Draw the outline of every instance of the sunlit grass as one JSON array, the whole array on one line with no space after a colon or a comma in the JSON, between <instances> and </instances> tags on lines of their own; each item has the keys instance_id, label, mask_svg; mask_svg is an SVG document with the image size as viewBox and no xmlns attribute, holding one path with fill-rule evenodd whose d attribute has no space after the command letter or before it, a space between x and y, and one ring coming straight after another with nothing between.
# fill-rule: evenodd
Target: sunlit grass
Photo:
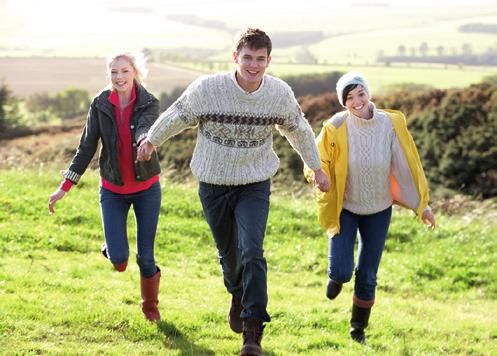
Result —
<instances>
[{"instance_id":1,"label":"sunlit grass","mask_svg":"<svg viewBox=\"0 0 497 356\"><path fill-rule=\"evenodd\" d=\"M152 324L143 320L139 307L139 271L133 260L125 273L116 273L98 251L103 239L98 204L98 177L91 171L84 176L82 182L57 204L55 216L48 216L46 205L49 193L60 183L57 171L41 172L33 170L0 170L0 250L3 256L0 260L0 351L6 354L104 354L219 355L238 353L242 339L230 331L226 321L229 299L223 285L214 245L208 227L203 218L194 183L175 184L163 179L163 202L157 238L156 259L162 270L160 297L161 323ZM474 218L470 223L459 217L439 216L439 228L430 233L408 213L395 211L378 278L377 300L368 330L368 346L364 347L351 342L348 335L352 289L350 282L335 302L328 301L324 294L327 278L327 238L316 223L314 202L310 195L294 196L275 186L265 245L268 264L269 310L273 319L266 329L263 345L267 355L397 354L493 354L496 349L497 329L494 318L497 313L496 238L496 223ZM130 245L134 250L134 222L129 219Z\"/></svg>"}]
</instances>

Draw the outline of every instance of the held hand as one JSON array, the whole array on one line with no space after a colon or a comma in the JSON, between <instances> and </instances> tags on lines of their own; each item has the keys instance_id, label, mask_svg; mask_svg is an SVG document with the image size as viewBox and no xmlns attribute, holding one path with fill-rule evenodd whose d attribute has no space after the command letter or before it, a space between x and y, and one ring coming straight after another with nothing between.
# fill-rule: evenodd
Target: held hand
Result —
<instances>
[{"instance_id":1,"label":"held hand","mask_svg":"<svg viewBox=\"0 0 497 356\"><path fill-rule=\"evenodd\" d=\"M330 183L328 178L326 174L323 170L324 169L314 170L314 178L313 182L315 187L319 188L322 192L328 192L330 188Z\"/></svg>"},{"instance_id":2,"label":"held hand","mask_svg":"<svg viewBox=\"0 0 497 356\"><path fill-rule=\"evenodd\" d=\"M48 205L49 212L50 214L54 214L55 213L54 206L56 202L64 197L65 193L66 192L58 188L58 190L51 194L49 198Z\"/></svg>"},{"instance_id":3,"label":"held hand","mask_svg":"<svg viewBox=\"0 0 497 356\"><path fill-rule=\"evenodd\" d=\"M436 225L435 217L431 209L426 209L423 211L422 218L423 222L428 226L428 228L432 230L435 229Z\"/></svg>"},{"instance_id":4,"label":"held hand","mask_svg":"<svg viewBox=\"0 0 497 356\"><path fill-rule=\"evenodd\" d=\"M149 138L144 138L146 139L142 140L137 152L137 160L140 161L147 161L151 159L151 154L155 151L155 147L153 145L148 139Z\"/></svg>"}]
</instances>

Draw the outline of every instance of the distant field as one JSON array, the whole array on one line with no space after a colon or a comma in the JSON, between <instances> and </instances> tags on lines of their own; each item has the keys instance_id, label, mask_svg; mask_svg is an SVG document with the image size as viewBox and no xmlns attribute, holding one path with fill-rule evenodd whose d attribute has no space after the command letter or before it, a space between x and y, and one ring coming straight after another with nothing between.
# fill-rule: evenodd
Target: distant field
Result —
<instances>
[{"instance_id":1,"label":"distant field","mask_svg":"<svg viewBox=\"0 0 497 356\"><path fill-rule=\"evenodd\" d=\"M497 34L459 32L459 26L471 23L497 24L497 8L488 3L454 4L449 7L437 2L428 5L424 3L414 6L396 4L379 6L368 6L364 3L336 2L317 0L311 6L301 3L282 5L283 1L265 2L265 12L260 12L250 25L262 28L275 39L283 37L290 38L301 32L317 32L324 38L321 42L304 41L296 46L286 47L275 44L272 54L273 60L269 72L279 76L357 69L368 75L376 94L392 84L409 82L431 85L438 88L463 87L480 81L485 76L497 74L497 67L447 67L434 65L387 67L375 64L378 54L397 55L401 46L407 55L421 56L420 45L425 42L427 46L426 55L459 55L466 44L474 54L481 54L497 46ZM192 23L182 23L170 20L164 21L165 14L186 12L179 2L141 12L134 9L120 13L108 8L103 16L119 23L130 21L140 25L140 31L132 31L118 41L113 33L95 34L90 27L67 26L67 31L45 32L29 22L30 26L22 26L25 14L9 15L8 8L0 6L2 25L10 31L0 31L0 79L4 80L16 96L24 97L42 91L53 93L69 87L85 88L93 95L107 83L104 59L96 58L117 48L150 49L157 59L166 55L192 59L196 64L181 62L174 64L149 64L150 76L147 82L150 90L157 95L188 84L202 73L228 70L234 66L231 57L233 34L248 25L245 18L239 16L239 8L230 4L225 0L219 0L216 7L198 2L187 11L199 20ZM212 21L220 25L216 28L200 25ZM314 63L320 65L292 64L285 63ZM55 56L39 59L30 56ZM76 56L93 58L68 58Z\"/></svg>"},{"instance_id":2,"label":"distant field","mask_svg":"<svg viewBox=\"0 0 497 356\"><path fill-rule=\"evenodd\" d=\"M424 18L411 26L404 26L396 24L388 28L379 28L353 33L349 35L332 37L308 48L320 62L335 63L371 64L375 63L377 55L381 51L388 55L397 55L400 44L404 46L408 55L413 49L417 57L421 56L419 50L420 46L424 41L428 46L427 54L436 55L439 45L444 54L448 55L462 52L462 46L467 43L475 54L481 54L491 47L495 47L497 43L497 34L471 33L462 33L458 31L459 26L469 23L488 23L493 24L497 23L497 16L476 16L472 18L450 19L440 20L434 14L431 18ZM389 24L389 19L385 16L381 21ZM403 17L410 16L406 12ZM393 12L391 16L397 16Z\"/></svg>"},{"instance_id":3,"label":"distant field","mask_svg":"<svg viewBox=\"0 0 497 356\"><path fill-rule=\"evenodd\" d=\"M405 7L393 6L378 7L350 6L330 2L314 6L303 6L294 12L283 12L277 22L271 20L272 13L261 14L259 20L270 35L282 31L294 31L319 30L329 37L318 43L303 43L299 46L282 48L275 45L272 55L276 62L299 61L303 51L308 50L319 63L338 64L350 63L356 65L374 64L380 51L387 55L397 55L400 44L404 46L408 55L414 50L416 56L420 56L419 50L421 43L426 42L428 49L427 54L435 55L439 46L443 48L443 54L461 53L463 44L469 44L473 52L477 54L483 53L490 47L495 47L497 43L497 34L463 33L458 30L459 26L471 23L497 24L497 8L470 5L447 7L436 2L428 6ZM208 58L209 60L222 61L230 54L228 50Z\"/></svg>"},{"instance_id":4,"label":"distant field","mask_svg":"<svg viewBox=\"0 0 497 356\"><path fill-rule=\"evenodd\" d=\"M94 95L99 90L106 86L108 82L105 65L105 59L101 58L0 58L0 80L3 80L16 96L25 97L37 92L45 92L54 93L70 87L82 88L89 91L90 95ZM201 74L193 70L184 69L165 64L151 63L148 65L149 71L149 76L146 81L147 86L154 94L158 95L162 92L167 92L178 86L185 86Z\"/></svg>"},{"instance_id":5,"label":"distant field","mask_svg":"<svg viewBox=\"0 0 497 356\"><path fill-rule=\"evenodd\" d=\"M107 84L107 76L105 70L105 60L100 58L77 59L67 58L0 58L0 76L17 97L25 97L37 92L44 92L55 93L69 87L83 88L93 95ZM405 65L380 66L372 65L367 66L353 65L347 66L325 65L288 64L272 62L267 73L278 76L282 76L339 71L359 70L367 76L376 93L384 91L391 85L399 83L412 83L427 84L437 88L462 87L479 82L485 77L491 75L497 75L497 67L465 67L433 65L413 65L409 67ZM157 96L164 92L169 92L176 87L185 87L200 75L205 73L230 70L235 65L228 59L224 62L219 62L214 64L190 63L186 62L166 64L152 63L148 65L149 75L146 81L148 88Z\"/></svg>"},{"instance_id":6,"label":"distant field","mask_svg":"<svg viewBox=\"0 0 497 356\"><path fill-rule=\"evenodd\" d=\"M426 84L438 88L466 87L472 84L480 82L484 77L492 75L497 75L497 67L468 67L446 66L435 65L413 66L409 67L405 65L393 66L353 66L311 65L279 64L273 64L270 68L270 73L279 76L293 75L307 73L316 73L336 71L344 72L352 70L356 70L362 72L368 79L371 85L372 89L378 93L386 90L389 86L400 83L407 83Z\"/></svg>"},{"instance_id":7,"label":"distant field","mask_svg":"<svg viewBox=\"0 0 497 356\"><path fill-rule=\"evenodd\" d=\"M390 66L378 65L324 65L302 64L291 64L272 62L266 73L281 77L304 74L315 73L323 73L336 71L345 72L353 70L360 71L367 77L376 93L387 91L390 85L402 83L407 83L426 84L440 89L458 87L465 87L479 82L484 78L488 76L497 75L497 67L473 67L465 66L459 67L454 65L422 64L409 66L405 64L394 64ZM228 61L224 62L216 62L212 64L204 63L181 63L182 67L203 72L208 72L211 70L225 70L234 66Z\"/></svg>"}]
</instances>

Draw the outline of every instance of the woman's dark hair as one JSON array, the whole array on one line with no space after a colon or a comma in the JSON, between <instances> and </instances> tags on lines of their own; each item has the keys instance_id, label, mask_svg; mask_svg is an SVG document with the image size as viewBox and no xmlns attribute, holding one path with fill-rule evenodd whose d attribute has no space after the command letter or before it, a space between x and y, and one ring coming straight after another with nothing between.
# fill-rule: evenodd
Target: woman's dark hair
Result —
<instances>
[{"instance_id":1,"label":"woman's dark hair","mask_svg":"<svg viewBox=\"0 0 497 356\"><path fill-rule=\"evenodd\" d=\"M347 97L350 91L351 91L361 85L359 84L348 84L344 89L342 95L342 101L343 105L345 105Z\"/></svg>"}]
</instances>

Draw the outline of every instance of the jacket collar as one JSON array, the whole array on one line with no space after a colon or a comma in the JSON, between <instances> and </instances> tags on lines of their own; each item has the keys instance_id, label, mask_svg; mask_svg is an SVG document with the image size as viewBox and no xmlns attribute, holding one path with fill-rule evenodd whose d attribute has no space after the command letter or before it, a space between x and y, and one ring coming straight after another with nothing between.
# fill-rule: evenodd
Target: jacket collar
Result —
<instances>
[{"instance_id":1,"label":"jacket collar","mask_svg":"<svg viewBox=\"0 0 497 356\"><path fill-rule=\"evenodd\" d=\"M109 95L108 97L108 101L112 103L114 106L115 107L120 107L119 100L119 95L116 90L111 90ZM128 106L132 104L134 107L134 105L136 101L136 85L133 85L131 93L130 101L128 104Z\"/></svg>"},{"instance_id":2,"label":"jacket collar","mask_svg":"<svg viewBox=\"0 0 497 356\"><path fill-rule=\"evenodd\" d=\"M113 117L114 113L114 108L112 103L108 99L111 93L111 89L105 89L99 93L96 98L96 108L106 113L108 116ZM136 95L136 100L133 109L135 111L150 104L153 100L152 96L142 85L135 81Z\"/></svg>"}]
</instances>

